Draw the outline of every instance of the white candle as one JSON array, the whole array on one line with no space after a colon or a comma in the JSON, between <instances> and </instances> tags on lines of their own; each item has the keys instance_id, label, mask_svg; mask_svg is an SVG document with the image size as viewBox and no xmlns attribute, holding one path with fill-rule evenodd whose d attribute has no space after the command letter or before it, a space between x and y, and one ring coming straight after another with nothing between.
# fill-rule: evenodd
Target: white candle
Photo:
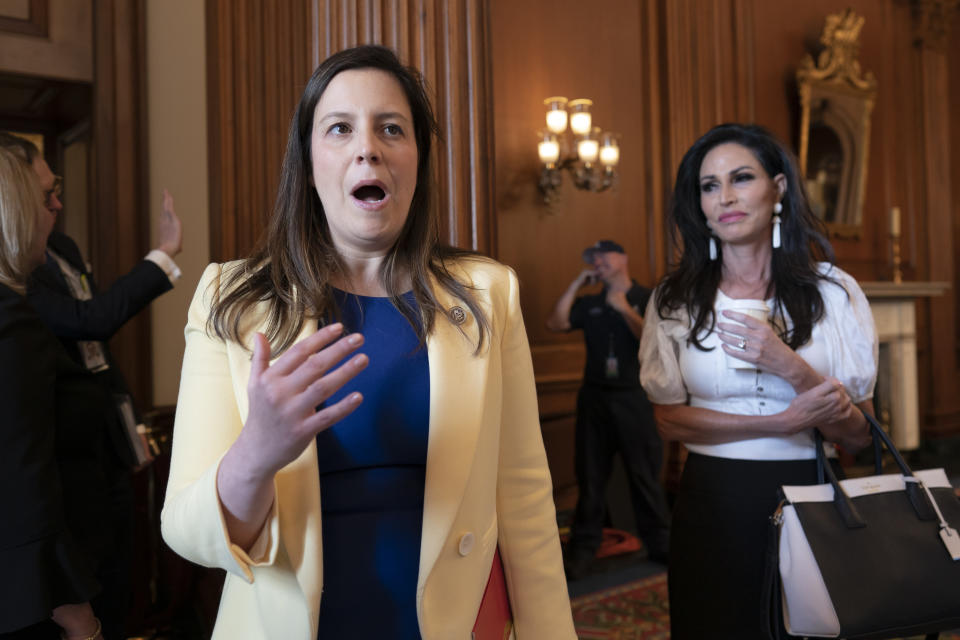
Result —
<instances>
[{"instance_id":1,"label":"white candle","mask_svg":"<svg viewBox=\"0 0 960 640\"><path fill-rule=\"evenodd\" d=\"M899 237L901 232L901 222L900 211L899 207L893 207L891 210L890 226L891 234L892 236Z\"/></svg>"}]
</instances>

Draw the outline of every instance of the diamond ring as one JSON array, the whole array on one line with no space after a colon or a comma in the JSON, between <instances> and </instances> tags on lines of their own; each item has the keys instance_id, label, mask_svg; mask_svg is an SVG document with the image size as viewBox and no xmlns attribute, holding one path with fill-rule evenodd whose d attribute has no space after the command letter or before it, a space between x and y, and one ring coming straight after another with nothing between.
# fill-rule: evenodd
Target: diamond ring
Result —
<instances>
[{"instance_id":1,"label":"diamond ring","mask_svg":"<svg viewBox=\"0 0 960 640\"><path fill-rule=\"evenodd\" d=\"M739 349L744 350L746 347L747 342L745 338L741 337L737 346L738 346Z\"/></svg>"}]
</instances>

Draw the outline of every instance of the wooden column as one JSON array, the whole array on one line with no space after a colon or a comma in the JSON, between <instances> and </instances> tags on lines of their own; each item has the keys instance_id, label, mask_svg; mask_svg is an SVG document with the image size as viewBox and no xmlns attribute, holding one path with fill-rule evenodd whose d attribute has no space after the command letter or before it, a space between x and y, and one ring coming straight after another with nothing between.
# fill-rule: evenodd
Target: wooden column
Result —
<instances>
[{"instance_id":1,"label":"wooden column","mask_svg":"<svg viewBox=\"0 0 960 640\"><path fill-rule=\"evenodd\" d=\"M440 209L441 233L446 242L490 254L495 254L492 208L491 133L487 52L487 20L485 3L480 0L439 1L435 0L315 0L307 4L286 0L266 6L255 0L207 0L211 191L211 252L215 261L246 255L264 227L272 207L289 122L304 85L317 64L332 53L358 44L375 43L394 48L403 61L420 69L427 82L445 138L436 146L433 170L437 186L435 203Z\"/></svg>"},{"instance_id":2,"label":"wooden column","mask_svg":"<svg viewBox=\"0 0 960 640\"><path fill-rule=\"evenodd\" d=\"M754 39L753 2L749 0L719 0L707 3L696 0L671 0L664 4L664 26L666 81L662 93L668 132L663 157L665 166L669 168L665 177L667 194L672 188L674 174L685 152L698 137L717 124L734 121L751 122L755 121ZM665 446L664 483L670 496L677 492L687 450L678 442L667 442ZM662 212L655 229L662 244L656 276L660 277L666 273L666 263L674 259L674 247L669 245L666 199L660 207L653 210Z\"/></svg>"},{"instance_id":3,"label":"wooden column","mask_svg":"<svg viewBox=\"0 0 960 640\"><path fill-rule=\"evenodd\" d=\"M666 3L666 57L668 83L667 102L670 115L670 131L668 166L676 169L684 153L695 140L713 126L724 122L737 121L750 122L754 120L754 47L753 2L746 0L719 0L705 4L696 0L677 0Z\"/></svg>"},{"instance_id":4,"label":"wooden column","mask_svg":"<svg viewBox=\"0 0 960 640\"><path fill-rule=\"evenodd\" d=\"M208 132L210 179L210 228L211 258L216 261L229 260L248 255L265 228L273 206L289 124L303 88L312 70L313 13L309 3L287 0L267 4L257 0L207 0L207 19Z\"/></svg>"},{"instance_id":5,"label":"wooden column","mask_svg":"<svg viewBox=\"0 0 960 640\"><path fill-rule=\"evenodd\" d=\"M95 76L92 169L91 251L88 259L92 262L94 275L102 286L106 286L125 273L147 253L149 241L148 173L146 149L145 53L143 0L97 0L94 5L94 56ZM122 371L140 408L144 410L152 406L150 315L142 312L127 322L110 342L116 366Z\"/></svg>"},{"instance_id":6,"label":"wooden column","mask_svg":"<svg viewBox=\"0 0 960 640\"><path fill-rule=\"evenodd\" d=\"M930 281L951 281L956 273L956 261L953 233L954 216L951 189L951 153L944 134L955 124L949 98L950 94L947 49L950 22L959 4L956 0L919 0L914 4L917 23L917 47L916 60L920 83L919 96L922 138L921 200L925 211L927 256ZM960 429L960 370L958 363L957 291L952 287L944 295L929 300L929 350L937 356L931 360L930 385L930 407L925 418L925 433L933 436L955 433Z\"/></svg>"}]
</instances>

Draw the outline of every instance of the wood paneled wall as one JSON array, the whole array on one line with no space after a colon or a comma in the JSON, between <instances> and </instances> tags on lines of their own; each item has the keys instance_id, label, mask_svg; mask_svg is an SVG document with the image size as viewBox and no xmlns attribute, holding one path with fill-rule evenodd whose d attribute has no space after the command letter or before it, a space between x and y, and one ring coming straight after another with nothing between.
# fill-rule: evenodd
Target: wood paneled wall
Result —
<instances>
[{"instance_id":1,"label":"wood paneled wall","mask_svg":"<svg viewBox=\"0 0 960 640\"><path fill-rule=\"evenodd\" d=\"M960 94L960 77L956 25L939 48L929 45L920 24L956 24L956 3L889 0L814 0L785 7L761 0L605 0L602 11L571 0L528 0L522 3L491 0L491 31L496 143L495 156L499 259L516 267L522 282L521 298L533 349L545 436L559 485L572 479L572 415L583 358L580 334L550 334L543 325L556 299L581 268L579 251L599 238L613 237L627 247L633 277L650 286L665 272L672 251L665 233L665 209L674 173L684 151L707 128L724 121L753 121L765 126L795 149L800 121L794 73L804 54L817 52L826 16L850 7L867 19L861 35L860 65L878 76L879 94L873 114L863 231L860 240L833 239L839 263L861 280L890 280L889 208L899 205L904 214L903 253L907 280L948 280L955 286L942 298L918 301L922 425L926 436L960 433L957 304L955 289L960 272L954 249L960 234L960 215L956 211L958 145L945 145L947 131L957 140L957 125L948 121ZM593 98L596 125L621 132L621 182L617 191L592 194L574 190L566 177L559 203L549 208L538 198L535 132L544 127L542 99L554 95ZM952 4L951 14L930 21L924 14Z\"/></svg>"},{"instance_id":2,"label":"wood paneled wall","mask_svg":"<svg viewBox=\"0 0 960 640\"><path fill-rule=\"evenodd\" d=\"M281 161L286 145L288 127L303 88L312 70L313 16L309 3L288 1L265 4L259 0L207 0L208 151L210 179L210 249L212 261L224 261L247 255L260 237L273 208Z\"/></svg>"},{"instance_id":3,"label":"wood paneled wall","mask_svg":"<svg viewBox=\"0 0 960 640\"><path fill-rule=\"evenodd\" d=\"M489 253L495 251L492 212L491 151L486 4L477 0L446 2L442 0L317 0L308 3L284 0L267 7L257 0L208 0L208 70L210 126L211 208L211 254L216 261L245 256L258 239L272 208L289 123L307 79L320 61L332 53L357 44L376 43L392 47L405 62L421 69L430 90L444 137L434 155L433 169L439 189L436 205L440 207L441 235L450 243Z\"/></svg>"},{"instance_id":4,"label":"wood paneled wall","mask_svg":"<svg viewBox=\"0 0 960 640\"><path fill-rule=\"evenodd\" d=\"M558 296L581 269L580 250L600 238L614 238L628 249L633 277L651 286L665 273L672 255L665 228L665 211L676 165L693 140L715 123L734 120L758 122L795 148L799 118L794 73L804 54L816 52L826 16L849 6L867 19L861 35L860 63L878 77L879 94L873 114L862 237L833 240L839 263L861 281L890 279L889 210L898 205L903 212L903 255L907 280L948 280L955 286L941 299L918 301L922 421L926 436L960 432L960 300L955 292L960 266L953 254L960 238L957 212L960 155L956 123L950 122L960 90L955 0L813 0L784 7L764 0L606 0L599 6L572 0L318 0L277 2L271 13L252 0L208 0L213 256L221 260L247 253L271 207L287 125L306 77L320 60L343 47L366 42L386 43L425 74L446 136L435 157L443 236L452 243L486 252L517 269L521 279L521 298L534 356L546 441L561 481L572 478L572 410L584 358L580 335L548 333L543 323ZM537 190L536 131L544 126L542 99L554 95L593 98L595 124L621 133L621 180L617 189L599 194L576 191L565 178L558 203L547 208ZM949 35L934 42L930 25L948 25ZM944 9L945 17L931 20L931 13Z\"/></svg>"}]
</instances>

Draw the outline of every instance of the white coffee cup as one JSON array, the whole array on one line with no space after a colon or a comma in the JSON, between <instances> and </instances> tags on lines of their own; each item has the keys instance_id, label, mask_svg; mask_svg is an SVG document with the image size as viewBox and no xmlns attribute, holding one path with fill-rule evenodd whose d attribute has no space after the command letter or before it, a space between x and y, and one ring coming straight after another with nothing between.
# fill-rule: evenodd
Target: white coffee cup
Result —
<instances>
[{"instance_id":1,"label":"white coffee cup","mask_svg":"<svg viewBox=\"0 0 960 640\"><path fill-rule=\"evenodd\" d=\"M766 323L770 313L770 308L764 300L752 299L731 299L722 307L721 312L727 310L739 312ZM725 352L726 359L728 368L737 369L757 369L754 364L731 355ZM732 318L721 314L721 320L726 322L740 324ZM736 346L732 346L733 350L738 350Z\"/></svg>"}]
</instances>

